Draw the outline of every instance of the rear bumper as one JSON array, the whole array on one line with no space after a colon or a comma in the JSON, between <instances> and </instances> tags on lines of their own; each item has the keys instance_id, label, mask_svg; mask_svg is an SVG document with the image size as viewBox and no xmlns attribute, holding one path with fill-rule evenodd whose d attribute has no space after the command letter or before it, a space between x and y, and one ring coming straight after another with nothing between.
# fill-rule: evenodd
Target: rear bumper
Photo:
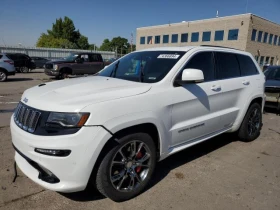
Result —
<instances>
[{"instance_id":1,"label":"rear bumper","mask_svg":"<svg viewBox=\"0 0 280 210\"><path fill-rule=\"evenodd\" d=\"M46 75L51 76L58 76L59 75L59 71L57 70L49 69L45 69L45 71L44 71Z\"/></svg>"},{"instance_id":2,"label":"rear bumper","mask_svg":"<svg viewBox=\"0 0 280 210\"><path fill-rule=\"evenodd\" d=\"M7 74L8 76L15 75L16 71L11 71L13 72L8 72Z\"/></svg>"}]
</instances>

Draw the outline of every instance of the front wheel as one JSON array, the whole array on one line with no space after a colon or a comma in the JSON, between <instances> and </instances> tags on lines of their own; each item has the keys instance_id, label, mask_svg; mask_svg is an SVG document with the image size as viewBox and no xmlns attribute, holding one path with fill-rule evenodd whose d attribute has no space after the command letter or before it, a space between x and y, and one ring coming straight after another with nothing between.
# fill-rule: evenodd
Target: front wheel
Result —
<instances>
[{"instance_id":1,"label":"front wheel","mask_svg":"<svg viewBox=\"0 0 280 210\"><path fill-rule=\"evenodd\" d=\"M125 136L119 140L120 144L114 147L104 158L99 166L96 177L96 184L97 188L102 194L111 199L118 202L127 200L132 198L136 196L142 192L147 185L150 180L154 170L156 162L156 149L152 138L148 134L144 133L136 133Z\"/></svg>"},{"instance_id":2,"label":"front wheel","mask_svg":"<svg viewBox=\"0 0 280 210\"><path fill-rule=\"evenodd\" d=\"M262 127L262 115L261 106L257 103L253 103L249 108L245 116L240 128L238 132L238 137L242 140L248 142L255 140L260 134L260 131Z\"/></svg>"},{"instance_id":3,"label":"front wheel","mask_svg":"<svg viewBox=\"0 0 280 210\"><path fill-rule=\"evenodd\" d=\"M28 67L21 67L20 70L20 72L25 73L31 72L30 71Z\"/></svg>"}]
</instances>

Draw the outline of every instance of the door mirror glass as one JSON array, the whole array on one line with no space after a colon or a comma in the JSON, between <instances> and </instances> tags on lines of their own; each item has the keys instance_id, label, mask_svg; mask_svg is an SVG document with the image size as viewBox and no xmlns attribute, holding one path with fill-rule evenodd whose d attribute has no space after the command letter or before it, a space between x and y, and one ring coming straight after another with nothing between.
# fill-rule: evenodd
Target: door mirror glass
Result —
<instances>
[{"instance_id":1,"label":"door mirror glass","mask_svg":"<svg viewBox=\"0 0 280 210\"><path fill-rule=\"evenodd\" d=\"M203 82L204 80L204 75L202 71L198 69L194 69L188 68L190 69L184 69L183 71L181 80L184 82L194 82L198 83L199 82Z\"/></svg>"}]
</instances>

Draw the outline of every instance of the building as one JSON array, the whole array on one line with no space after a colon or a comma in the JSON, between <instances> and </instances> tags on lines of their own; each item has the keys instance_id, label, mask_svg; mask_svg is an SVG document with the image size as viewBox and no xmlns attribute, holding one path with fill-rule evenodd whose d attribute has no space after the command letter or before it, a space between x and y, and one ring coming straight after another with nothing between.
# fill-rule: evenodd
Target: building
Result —
<instances>
[{"instance_id":1,"label":"building","mask_svg":"<svg viewBox=\"0 0 280 210\"><path fill-rule=\"evenodd\" d=\"M137 50L154 47L171 46L211 45L229 47L251 52L261 66L265 64L280 65L279 58L280 60L280 25L253 14L243 14L241 15L230 16L224 17L220 17L209 19L193 21L184 21L180 23L172 23L164 25L137 28L136 46Z\"/></svg>"}]
</instances>

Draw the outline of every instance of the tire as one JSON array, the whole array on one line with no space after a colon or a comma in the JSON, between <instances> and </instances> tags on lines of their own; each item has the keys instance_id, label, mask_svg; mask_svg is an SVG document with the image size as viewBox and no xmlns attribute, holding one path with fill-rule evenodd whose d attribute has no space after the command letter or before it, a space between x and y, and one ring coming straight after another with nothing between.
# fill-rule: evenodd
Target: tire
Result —
<instances>
[{"instance_id":1,"label":"tire","mask_svg":"<svg viewBox=\"0 0 280 210\"><path fill-rule=\"evenodd\" d=\"M239 132L237 132L239 139L245 142L249 142L255 140L260 135L260 131L262 127L262 111L261 106L257 103L253 103L249 108L238 131Z\"/></svg>"},{"instance_id":2,"label":"tire","mask_svg":"<svg viewBox=\"0 0 280 210\"><path fill-rule=\"evenodd\" d=\"M3 82L7 80L7 74L4 70L0 70L0 82Z\"/></svg>"},{"instance_id":3,"label":"tire","mask_svg":"<svg viewBox=\"0 0 280 210\"><path fill-rule=\"evenodd\" d=\"M101 162L97 171L96 178L96 186L100 193L114 201L119 202L123 201L128 200L140 194L145 188L149 182L154 171L155 166L156 162L156 150L153 139L149 135L145 133L135 133L123 137L119 140L120 144L112 148L105 156ZM136 146L133 146L136 155L132 155L133 153L132 148L133 142L136 142ZM138 152L140 145L142 145L142 149ZM115 165L112 161L116 161ZM122 151L123 155L119 152ZM145 159L141 164L140 162ZM113 177L111 174L115 174ZM132 186L132 189L128 188ZM126 160L123 158L124 156ZM114 173L118 172L117 174Z\"/></svg>"},{"instance_id":4,"label":"tire","mask_svg":"<svg viewBox=\"0 0 280 210\"><path fill-rule=\"evenodd\" d=\"M29 72L29 68L27 67L21 67L20 70L22 73L28 73Z\"/></svg>"}]
</instances>

